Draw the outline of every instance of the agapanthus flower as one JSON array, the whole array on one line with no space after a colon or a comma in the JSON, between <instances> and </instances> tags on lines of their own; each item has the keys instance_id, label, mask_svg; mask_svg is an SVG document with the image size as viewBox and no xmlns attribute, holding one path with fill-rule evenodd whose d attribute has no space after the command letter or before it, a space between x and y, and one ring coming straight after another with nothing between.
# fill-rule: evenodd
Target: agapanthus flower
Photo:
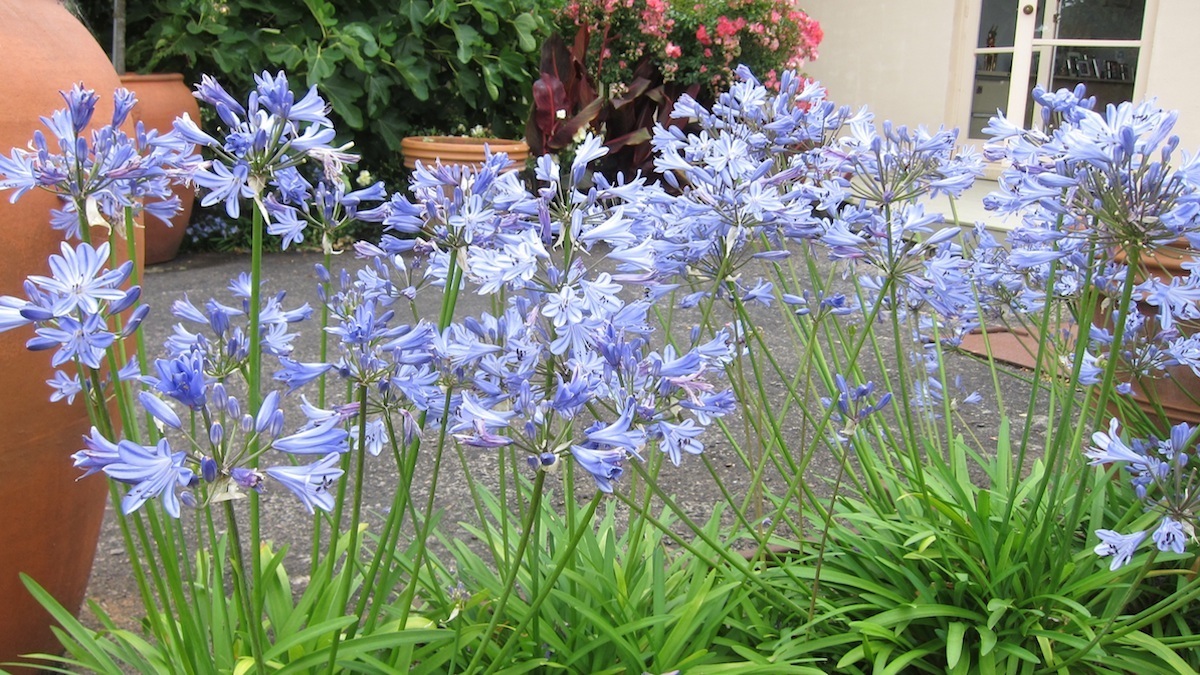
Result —
<instances>
[{"instance_id":1,"label":"agapanthus flower","mask_svg":"<svg viewBox=\"0 0 1200 675\"><path fill-rule=\"evenodd\" d=\"M200 100L213 106L223 127L217 137L204 132L187 116L177 119L171 132L157 142L161 144L189 147L196 144L205 147L215 156L212 161L192 174L192 180L208 191L201 201L205 205L224 204L229 216L235 218L241 213L241 199L263 200L269 186L294 195L292 183L298 176L293 169L308 157L320 158L334 149L330 146L335 134L327 114L327 106L313 87L300 101L296 101L286 77L282 72L274 76L264 72L255 78L256 88L244 106L230 95L211 77L204 75L194 94Z\"/></svg>"},{"instance_id":2,"label":"agapanthus flower","mask_svg":"<svg viewBox=\"0 0 1200 675\"><path fill-rule=\"evenodd\" d=\"M298 497L310 513L314 513L314 507L327 511L332 511L334 506L333 487L344 472L338 466L341 456L336 452L331 452L318 461L308 465L290 466L274 466L266 469L266 474L282 484Z\"/></svg>"},{"instance_id":3,"label":"agapanthus flower","mask_svg":"<svg viewBox=\"0 0 1200 675\"><path fill-rule=\"evenodd\" d=\"M154 446L143 446L125 439L117 443L118 459L104 466L103 471L114 479L134 486L122 497L122 511L127 514L137 510L149 499L159 498L168 514L177 519L180 515L180 503L176 489L188 485L194 477L193 471L184 465L187 453L182 451L173 452L167 439L162 439Z\"/></svg>"},{"instance_id":4,"label":"agapanthus flower","mask_svg":"<svg viewBox=\"0 0 1200 675\"><path fill-rule=\"evenodd\" d=\"M90 210L100 215L124 237L124 211L129 208L135 216L144 210L168 223L179 208L179 200L171 194L171 179L186 181L198 165L199 158L187 147L158 144L156 130L146 130L139 121L132 136L122 129L129 126L126 119L136 100L128 90L118 89L114 94L114 117L91 132L86 132L100 98L94 92L77 85L62 94L66 107L41 118L54 138L50 140L40 131L36 131L27 149L14 149L8 158L0 154L0 190L15 188L12 202L36 187L61 196L66 201L53 224L70 238L83 237L81 219Z\"/></svg>"},{"instance_id":5,"label":"agapanthus flower","mask_svg":"<svg viewBox=\"0 0 1200 675\"><path fill-rule=\"evenodd\" d=\"M612 493L614 486L614 481L623 474L622 462L627 458L627 454L619 449L603 449L586 445L571 445L571 453L574 458L592 477L600 490L607 493Z\"/></svg>"},{"instance_id":6,"label":"agapanthus flower","mask_svg":"<svg viewBox=\"0 0 1200 675\"><path fill-rule=\"evenodd\" d=\"M1110 570L1115 571L1129 563L1137 548L1146 537L1148 532L1140 531L1129 534L1123 534L1110 530L1096 530L1096 534L1102 542L1096 546L1094 550L1096 554L1102 557L1111 557Z\"/></svg>"},{"instance_id":7,"label":"agapanthus flower","mask_svg":"<svg viewBox=\"0 0 1200 675\"><path fill-rule=\"evenodd\" d=\"M72 455L73 465L85 471L81 478L103 471L105 467L121 460L117 444L110 441L101 434L96 428L92 426L90 434L83 437L85 447Z\"/></svg>"}]
</instances>

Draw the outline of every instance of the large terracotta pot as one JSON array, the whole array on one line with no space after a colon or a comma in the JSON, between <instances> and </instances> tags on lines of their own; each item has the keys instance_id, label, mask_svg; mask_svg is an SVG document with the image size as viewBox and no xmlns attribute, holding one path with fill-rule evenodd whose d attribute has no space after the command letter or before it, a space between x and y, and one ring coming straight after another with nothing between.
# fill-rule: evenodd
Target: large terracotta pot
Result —
<instances>
[{"instance_id":1,"label":"large terracotta pot","mask_svg":"<svg viewBox=\"0 0 1200 675\"><path fill-rule=\"evenodd\" d=\"M33 332L27 328L0 334L0 499L0 662L12 661L22 653L60 650L50 630L51 618L26 591L17 574L28 573L70 610L79 609L90 572L107 497L105 479L95 476L79 482L69 455L81 447L81 437L89 428L86 411L78 398L74 406L49 402L50 352L28 352L23 345ZM0 153L27 144L41 124L39 117L65 105L58 93L81 81L104 97L94 119L102 124L111 117L111 92L121 84L102 49L84 27L55 0L0 0ZM48 255L58 251L62 236L48 225L48 212L58 204L54 196L37 191L10 205L8 193L0 197L0 294L22 296L22 282L29 274L49 274Z\"/></svg>"},{"instance_id":2,"label":"large terracotta pot","mask_svg":"<svg viewBox=\"0 0 1200 675\"><path fill-rule=\"evenodd\" d=\"M485 146L495 153L505 152L511 161L507 170L518 170L523 167L529 155L529 147L524 141L489 138L456 137L448 136L415 136L402 139L401 150L406 168L415 169L418 160L425 164L432 165L439 161L444 165L462 165L480 168L485 160Z\"/></svg>"},{"instance_id":3,"label":"large terracotta pot","mask_svg":"<svg viewBox=\"0 0 1200 675\"><path fill-rule=\"evenodd\" d=\"M161 134L170 131L174 120L187 112L193 120L199 120L200 116L198 102L185 82L182 74L175 73L157 74L126 74L121 76L121 83L137 96L138 102L131 115L135 121L141 121L147 129L157 129ZM195 200L195 190L181 185L173 187L173 194L181 200L182 209L173 219L170 228L156 217L145 218L145 264L154 264L170 261L176 257L186 232Z\"/></svg>"}]
</instances>

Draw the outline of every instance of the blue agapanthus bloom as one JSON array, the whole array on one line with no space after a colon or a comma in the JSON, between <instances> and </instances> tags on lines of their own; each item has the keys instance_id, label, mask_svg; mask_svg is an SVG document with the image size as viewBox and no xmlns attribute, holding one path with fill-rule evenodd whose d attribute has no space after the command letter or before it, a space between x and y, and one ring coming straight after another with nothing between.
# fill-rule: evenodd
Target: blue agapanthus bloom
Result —
<instances>
[{"instance_id":1,"label":"blue agapanthus bloom","mask_svg":"<svg viewBox=\"0 0 1200 675\"><path fill-rule=\"evenodd\" d=\"M313 87L297 102L284 73L272 76L265 72L255 78L257 86L245 105L235 99L214 79L206 75L196 87L195 97L214 107L222 127L216 136L206 133L186 114L175 121L173 130L157 142L168 147L203 147L213 154L213 160L193 173L191 179L207 191L201 202L205 206L223 204L229 217L239 217L242 199L264 200L269 186L286 195L296 195L296 166L311 158L334 170L335 175L340 174L341 163L357 159L331 146L335 134L328 116L328 106Z\"/></svg>"},{"instance_id":2,"label":"blue agapanthus bloom","mask_svg":"<svg viewBox=\"0 0 1200 675\"><path fill-rule=\"evenodd\" d=\"M1107 431L1096 432L1086 453L1092 464L1117 465L1127 475L1138 499L1145 503L1147 512L1154 513L1159 523L1152 533L1147 529L1124 535L1106 530L1096 531L1102 542L1095 550L1101 556L1114 556L1110 567L1115 570L1127 563L1140 544L1149 537L1156 548L1163 552L1184 554L1187 543L1195 539L1195 527L1200 514L1200 496L1194 491L1196 466L1193 458L1197 441L1197 429L1186 423L1174 425L1166 439L1150 438L1126 441L1119 436L1120 423L1113 418Z\"/></svg>"},{"instance_id":3,"label":"blue agapanthus bloom","mask_svg":"<svg viewBox=\"0 0 1200 675\"><path fill-rule=\"evenodd\" d=\"M129 208L135 216L143 211L168 223L180 207L179 199L171 194L171 182L186 182L199 165L199 157L185 147L159 144L157 130L147 130L139 121L131 135L123 129L131 126L126 117L137 101L128 90L118 89L113 95L114 114L107 124L88 132L99 98L95 92L78 85L62 93L67 106L42 119L53 137L49 140L42 131L36 131L28 149L14 149L9 156L0 155L0 189L16 189L10 200L15 201L33 188L58 194L64 201L63 207L52 216L51 224L71 238L80 238L89 203L113 227L124 235L124 211Z\"/></svg>"},{"instance_id":4,"label":"blue agapanthus bloom","mask_svg":"<svg viewBox=\"0 0 1200 675\"><path fill-rule=\"evenodd\" d=\"M7 319L0 320L0 332L33 323L36 335L26 343L30 350L56 350L51 362L56 367L75 361L89 368L99 369L107 349L120 337L110 330L109 318L128 310L140 296L140 287L122 288L134 268L129 261L112 270L105 268L109 261L109 246L107 242L95 247L85 242L74 246L63 241L60 254L50 256L51 276L33 275L25 283L26 301L10 296L0 297L0 308L5 308ZM149 307L141 306L125 321L123 335L130 335L145 317Z\"/></svg>"},{"instance_id":5,"label":"blue agapanthus bloom","mask_svg":"<svg viewBox=\"0 0 1200 675\"><path fill-rule=\"evenodd\" d=\"M337 480L345 473L338 466L340 459L339 454L335 452L325 455L321 460L307 465L270 467L266 469L266 474L280 483L298 497L311 514L315 507L325 511L332 511L334 507L334 487Z\"/></svg>"},{"instance_id":6,"label":"blue agapanthus bloom","mask_svg":"<svg viewBox=\"0 0 1200 675\"><path fill-rule=\"evenodd\" d=\"M133 486L122 498L122 510L127 514L137 510L149 499L159 498L168 514L177 519L180 515L180 500L175 488L187 486L195 477L193 471L184 465L187 453L182 451L173 452L167 439L162 439L154 446L143 446L124 439L117 444L117 460L103 466L103 471L112 478Z\"/></svg>"}]
</instances>

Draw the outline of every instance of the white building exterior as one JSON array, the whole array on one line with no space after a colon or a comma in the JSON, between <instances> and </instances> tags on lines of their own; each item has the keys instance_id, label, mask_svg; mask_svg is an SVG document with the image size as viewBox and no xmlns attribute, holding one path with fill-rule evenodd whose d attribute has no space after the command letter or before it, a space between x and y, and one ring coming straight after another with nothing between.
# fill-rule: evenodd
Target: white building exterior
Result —
<instances>
[{"instance_id":1,"label":"white building exterior","mask_svg":"<svg viewBox=\"0 0 1200 675\"><path fill-rule=\"evenodd\" d=\"M1156 97L1163 107L1181 110L1177 130L1183 150L1200 151L1200 0L803 0L804 9L821 22L825 32L818 59L805 69L828 88L830 100L855 107L867 105L880 121L887 119L899 124L958 127L961 143L979 143L983 137L978 132L994 110L1025 110L1028 122L1039 118L1027 94L1036 82L1053 88L1070 87L1081 80L1103 102ZM965 205L959 221L986 219L983 209ZM992 188L986 181L975 190L977 197Z\"/></svg>"}]
</instances>

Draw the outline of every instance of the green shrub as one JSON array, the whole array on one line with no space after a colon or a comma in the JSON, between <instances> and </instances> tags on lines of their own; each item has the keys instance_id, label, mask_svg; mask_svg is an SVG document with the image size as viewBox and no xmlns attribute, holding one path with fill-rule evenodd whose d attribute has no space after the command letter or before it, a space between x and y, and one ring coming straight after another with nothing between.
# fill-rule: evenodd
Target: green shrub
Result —
<instances>
[{"instance_id":1,"label":"green shrub","mask_svg":"<svg viewBox=\"0 0 1200 675\"><path fill-rule=\"evenodd\" d=\"M224 2L217 0L156 0L129 4L127 26L129 71L179 71L192 83L202 74L213 75L232 92L251 87L253 74L284 69L307 85L318 84L331 105L347 141L352 136L372 173L386 168L404 136L420 129L483 125L504 136L520 133L530 105L530 84L537 69L538 47L548 31L540 0L472 0L460 3L443 0L410 0L398 3L313 0L263 0L255 2ZM111 32L111 3L88 0L78 8L105 45Z\"/></svg>"}]
</instances>

